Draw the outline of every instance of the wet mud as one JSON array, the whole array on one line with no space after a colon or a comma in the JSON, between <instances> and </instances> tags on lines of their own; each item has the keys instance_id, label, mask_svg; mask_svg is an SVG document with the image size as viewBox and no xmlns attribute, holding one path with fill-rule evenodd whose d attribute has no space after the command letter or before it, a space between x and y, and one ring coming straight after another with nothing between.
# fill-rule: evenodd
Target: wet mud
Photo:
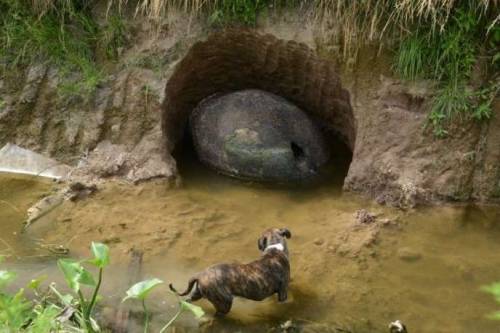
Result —
<instances>
[{"instance_id":1,"label":"wet mud","mask_svg":"<svg viewBox=\"0 0 500 333\"><path fill-rule=\"evenodd\" d=\"M74 202L68 201L33 225L26 234L14 233L21 228L22 219L8 204L0 207L2 240L8 241L12 255L5 264L20 272L21 280L26 280L41 272L58 279L54 255L33 261L33 255L47 254L47 249L40 244L65 245L73 257L86 257L91 240L105 242L111 247L113 265L104 282L105 307L100 315L112 320L113 307L120 301L127 287L126 269L132 247L144 252L143 277L159 277L183 289L192 274L216 263L237 261L248 262L258 257L257 239L262 231L271 226L290 228L293 236L288 242L291 265L289 300L282 305L273 297L260 302L237 299L227 319L201 325L186 314L178 324L178 331L241 332L271 332L290 319L309 327L310 332L329 332L336 328L359 328L360 332L385 332L388 323L399 318L414 332L443 333L497 332L498 324L485 317L497 307L492 298L479 290L480 286L500 279L500 263L498 238L500 234L499 208L454 206L426 208L405 212L382 207L341 191L341 180L334 179L311 188L274 188L225 178L195 166L183 168L185 181L181 188L168 188L162 180L134 186L111 182L90 198ZM11 179L2 175L1 200L6 201L22 210L52 188L53 184L40 184L28 178ZM150 305L155 311L154 326L164 323L175 310L173 299L165 286L156 291ZM214 313L210 303L200 301L209 316ZM360 208L374 215L374 219L360 217ZM141 321L140 311L136 313L137 328Z\"/></svg>"}]
</instances>

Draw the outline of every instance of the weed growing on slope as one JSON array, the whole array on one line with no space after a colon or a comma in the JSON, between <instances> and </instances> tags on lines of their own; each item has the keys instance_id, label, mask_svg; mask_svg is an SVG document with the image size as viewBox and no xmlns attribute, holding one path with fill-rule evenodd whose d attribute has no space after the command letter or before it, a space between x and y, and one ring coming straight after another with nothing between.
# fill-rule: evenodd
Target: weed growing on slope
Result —
<instances>
[{"instance_id":1,"label":"weed growing on slope","mask_svg":"<svg viewBox=\"0 0 500 333\"><path fill-rule=\"evenodd\" d=\"M108 59L116 59L119 48L125 44L125 26L123 20L114 15L109 16L106 25L101 29L92 18L90 10L84 2L72 1L54 1L51 6L42 6L35 1L35 10L31 7L29 2L14 0L0 0L0 62L4 71L27 66L33 63L47 62L57 67L62 77L59 92L62 97L80 97L84 100L88 100L95 90L104 79L103 71L95 64L95 52L96 48L104 49Z\"/></svg>"},{"instance_id":2,"label":"weed growing on slope","mask_svg":"<svg viewBox=\"0 0 500 333\"><path fill-rule=\"evenodd\" d=\"M500 43L500 31L498 26L490 26L490 19L473 4L462 4L450 12L451 17L447 21L440 29L435 29L430 25L426 25L419 22L412 31L400 44L395 65L397 71L405 79L413 80L422 78L435 80L439 82L439 88L434 98L431 111L428 118L436 136L442 137L448 134L446 125L456 117L462 118L466 117L478 120L489 119L492 115L491 104L494 97L499 92L499 77L490 78L490 82L481 85L471 81L481 57L486 60L486 66L491 73L498 73L500 52L494 45Z\"/></svg>"}]
</instances>

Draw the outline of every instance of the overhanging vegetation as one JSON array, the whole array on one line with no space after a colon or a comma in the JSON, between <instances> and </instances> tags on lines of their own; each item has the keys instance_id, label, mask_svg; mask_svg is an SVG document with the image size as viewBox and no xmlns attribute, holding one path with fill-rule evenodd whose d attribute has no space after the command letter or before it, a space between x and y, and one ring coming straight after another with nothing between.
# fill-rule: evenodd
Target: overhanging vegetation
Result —
<instances>
[{"instance_id":1,"label":"overhanging vegetation","mask_svg":"<svg viewBox=\"0 0 500 333\"><path fill-rule=\"evenodd\" d=\"M154 22L159 22L172 7L205 18L209 24L218 26L237 25L255 26L259 15L271 8L300 8L309 14L312 20L332 32L344 58L356 58L360 47L367 44L381 45L394 52L394 70L405 80L429 79L436 81L438 87L429 116L429 122L437 136L445 136L450 122L457 118L483 120L492 117L491 103L499 91L500 43L500 19L498 2L485 0L445 0L373 0L363 1L329 0L308 1L292 0L101 0L88 1L78 0L35 0L31 3L19 0L0 0L0 25L1 61L4 69L28 64L34 60L44 59L57 65L68 79L60 88L61 95L88 98L104 78L102 71L96 64L96 54L103 51L108 59L115 59L118 54L117 50L125 44L127 25L122 16L124 12L140 15ZM99 28L90 11L98 4L107 9L107 24ZM75 80L75 72L81 76Z\"/></svg>"}]
</instances>

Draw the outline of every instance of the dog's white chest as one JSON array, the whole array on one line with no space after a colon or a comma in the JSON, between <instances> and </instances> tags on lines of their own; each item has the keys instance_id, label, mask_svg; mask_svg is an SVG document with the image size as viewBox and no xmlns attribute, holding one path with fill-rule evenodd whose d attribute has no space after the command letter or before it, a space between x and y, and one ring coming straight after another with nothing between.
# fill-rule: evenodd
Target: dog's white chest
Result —
<instances>
[{"instance_id":1,"label":"dog's white chest","mask_svg":"<svg viewBox=\"0 0 500 333\"><path fill-rule=\"evenodd\" d=\"M272 249L276 249L280 251L284 251L284 248L283 244L279 243L278 244L274 244L269 246L265 249L265 252L270 250Z\"/></svg>"}]
</instances>

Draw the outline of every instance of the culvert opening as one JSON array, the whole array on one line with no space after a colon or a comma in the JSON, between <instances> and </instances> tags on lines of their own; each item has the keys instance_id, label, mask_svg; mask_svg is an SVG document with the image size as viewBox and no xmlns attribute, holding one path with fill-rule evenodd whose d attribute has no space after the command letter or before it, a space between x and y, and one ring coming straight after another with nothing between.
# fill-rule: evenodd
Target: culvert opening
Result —
<instances>
[{"instance_id":1,"label":"culvert opening","mask_svg":"<svg viewBox=\"0 0 500 333\"><path fill-rule=\"evenodd\" d=\"M246 90L257 90L273 94L289 102L307 114L317 125L331 151L330 166L332 161L338 162L336 174L341 173L342 182L348 171L344 166L351 161L355 138L355 120L353 116L348 93L342 86L332 63L319 58L305 45L290 41L281 40L269 35L261 35L251 31L241 30L228 30L211 35L206 41L196 43L178 65L167 85L162 114L162 129L168 153L175 151L179 169L184 178L188 177L183 160L186 156L196 156L188 120L207 99ZM243 126L224 136L228 141L224 143L225 152L222 156L234 159L234 152L253 154L257 151L263 162L269 160L269 156L278 156L283 149L283 159L292 158L306 170L313 169L310 164L298 163L307 159L310 155L311 145L295 140L288 141L286 149L280 146L266 150L259 146L262 134L250 127ZM206 128L217 127L220 119L208 119L199 122L205 122ZM303 122L299 121L294 125L299 131L304 131ZM236 163L245 164L244 154L239 154ZM280 122L287 117L279 115L273 119ZM208 135L207 146L213 144ZM260 101L260 97L246 100ZM178 151L185 152L179 156Z\"/></svg>"},{"instance_id":2,"label":"culvert opening","mask_svg":"<svg viewBox=\"0 0 500 333\"><path fill-rule=\"evenodd\" d=\"M291 149L293 153L294 159L298 161L299 162L303 160L304 160L305 156L304 150L296 143L292 141L290 144Z\"/></svg>"},{"instance_id":3,"label":"culvert opening","mask_svg":"<svg viewBox=\"0 0 500 333\"><path fill-rule=\"evenodd\" d=\"M352 158L352 153L348 146L342 141L336 133L322 127L322 131L331 153L329 159L318 171L318 176L307 182L290 184L276 183L268 183L264 182L256 183L251 182L254 186L276 187L281 188L285 185L289 188L315 189L319 187L327 187L340 191L347 175ZM203 186L203 184L215 191L224 188L229 184L239 184L240 180L228 177L208 167L200 161L194 145L189 125L187 124L181 141L176 146L172 154L176 161L185 185L194 187ZM305 154L304 149L299 146L294 142L290 142L290 148L296 152L297 163L300 163L302 154Z\"/></svg>"}]
</instances>

